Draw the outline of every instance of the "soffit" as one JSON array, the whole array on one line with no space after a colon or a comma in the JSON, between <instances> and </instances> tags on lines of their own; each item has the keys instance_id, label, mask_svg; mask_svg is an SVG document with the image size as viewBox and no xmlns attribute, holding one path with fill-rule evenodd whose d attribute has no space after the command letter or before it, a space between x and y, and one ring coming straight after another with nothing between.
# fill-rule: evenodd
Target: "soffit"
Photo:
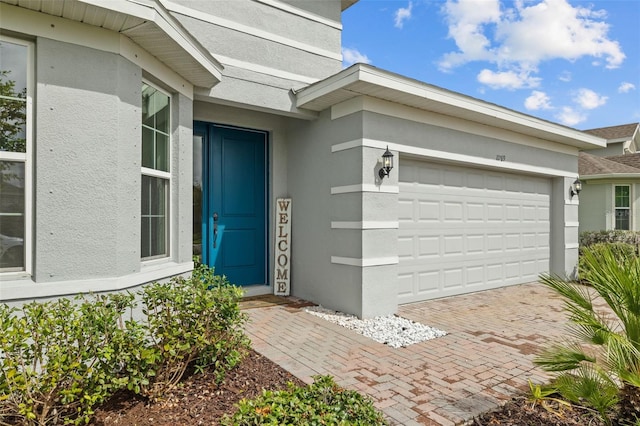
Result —
<instances>
[{"instance_id":1,"label":"soffit","mask_svg":"<svg viewBox=\"0 0 640 426\"><path fill-rule=\"evenodd\" d=\"M220 81L223 67L166 11L162 5L153 0L139 0L135 2L126 0L0 0L5 3L24 8L106 29L123 34L195 86L210 88Z\"/></svg>"},{"instance_id":2,"label":"soffit","mask_svg":"<svg viewBox=\"0 0 640 426\"><path fill-rule=\"evenodd\" d=\"M580 131L505 108L396 74L363 64L356 64L328 78L296 92L297 107L317 111L321 111L339 103L360 96L369 96L427 111L433 112L519 133L584 149L607 146L604 139Z\"/></svg>"}]
</instances>

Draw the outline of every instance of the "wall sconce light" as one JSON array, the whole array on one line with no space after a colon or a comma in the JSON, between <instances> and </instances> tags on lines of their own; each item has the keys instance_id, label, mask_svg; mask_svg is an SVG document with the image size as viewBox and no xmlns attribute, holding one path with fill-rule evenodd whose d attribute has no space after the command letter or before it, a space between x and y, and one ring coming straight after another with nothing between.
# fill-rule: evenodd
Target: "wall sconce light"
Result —
<instances>
[{"instance_id":1,"label":"wall sconce light","mask_svg":"<svg viewBox=\"0 0 640 426\"><path fill-rule=\"evenodd\" d=\"M382 166L380 170L379 171L379 175L380 179L382 179L386 176L388 177L390 172L393 168L393 154L389 151L388 147L388 145L386 150L382 156Z\"/></svg>"},{"instance_id":2,"label":"wall sconce light","mask_svg":"<svg viewBox=\"0 0 640 426\"><path fill-rule=\"evenodd\" d=\"M582 182L578 179L576 179L570 187L570 194L573 198L574 195L579 195L582 189Z\"/></svg>"}]
</instances>

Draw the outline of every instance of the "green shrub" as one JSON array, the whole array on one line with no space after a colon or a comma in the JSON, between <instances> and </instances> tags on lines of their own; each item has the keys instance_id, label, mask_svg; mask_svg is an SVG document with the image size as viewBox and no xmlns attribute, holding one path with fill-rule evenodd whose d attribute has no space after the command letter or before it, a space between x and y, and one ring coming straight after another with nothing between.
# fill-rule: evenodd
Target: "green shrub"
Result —
<instances>
[{"instance_id":1,"label":"green shrub","mask_svg":"<svg viewBox=\"0 0 640 426\"><path fill-rule=\"evenodd\" d=\"M64 298L51 302L26 304L19 311L0 304L0 347L2 372L0 376L0 423L48 424L59 423L86 423L93 413L92 408L106 399L119 385L116 374L120 367L114 344L123 338L123 332L118 326L118 320L126 306L130 305L132 298L121 298L117 308L110 296L99 296L89 300L79 297L74 301Z\"/></svg>"},{"instance_id":2,"label":"green shrub","mask_svg":"<svg viewBox=\"0 0 640 426\"><path fill-rule=\"evenodd\" d=\"M343 389L336 384L330 376L315 376L313 384L303 387L296 387L290 383L287 391L264 391L261 396L253 400L241 400L238 410L232 417L224 417L223 424L229 426L259 425L263 424L274 425L360 425L367 426L386 425L383 415L374 407L371 400L355 391Z\"/></svg>"},{"instance_id":3,"label":"green shrub","mask_svg":"<svg viewBox=\"0 0 640 426\"><path fill-rule=\"evenodd\" d=\"M637 256L636 249L634 245L622 242L600 242L588 246L588 250L596 257L602 257L604 252L611 251L616 259L617 259L621 262L627 262L631 259ZM583 253L586 248L581 248L578 266L580 279L583 279L590 274L589 263Z\"/></svg>"},{"instance_id":4,"label":"green shrub","mask_svg":"<svg viewBox=\"0 0 640 426\"><path fill-rule=\"evenodd\" d=\"M144 288L142 295L143 312L146 316L146 322L143 326L146 332L147 343L144 347L146 351L137 357L141 362L140 370L153 370L148 378L149 383L131 384L129 387L151 397L161 396L181 379L188 366L194 363L196 370L201 371L207 368L213 368L218 380L222 380L226 372L240 362L249 346L249 341L242 329L248 317L240 311L239 302L242 296L242 290L229 284L225 277L213 276L213 271L205 266L199 265L190 278L175 277L170 283L161 284L155 283Z\"/></svg>"},{"instance_id":5,"label":"green shrub","mask_svg":"<svg viewBox=\"0 0 640 426\"><path fill-rule=\"evenodd\" d=\"M198 372L208 368L220 379L240 361L249 343L242 329L247 317L239 310L241 290L229 285L226 279L216 276L206 266L198 265L191 278L176 277L166 284L151 283L138 295L121 293L87 298L79 296L74 300L62 298L52 302L33 302L16 309L0 303L0 424L36 424L87 423L93 413L93 408L118 390L124 388L156 398L177 383L192 362ZM137 306L136 299L141 299L145 320L136 322L130 315ZM127 310L130 316L125 320Z\"/></svg>"},{"instance_id":6,"label":"green shrub","mask_svg":"<svg viewBox=\"0 0 640 426\"><path fill-rule=\"evenodd\" d=\"M609 230L607 231L587 231L580 233L579 240L579 244L581 248L586 248L598 243L623 243L632 245L637 249L640 245L640 232L635 231L615 230Z\"/></svg>"}]
</instances>

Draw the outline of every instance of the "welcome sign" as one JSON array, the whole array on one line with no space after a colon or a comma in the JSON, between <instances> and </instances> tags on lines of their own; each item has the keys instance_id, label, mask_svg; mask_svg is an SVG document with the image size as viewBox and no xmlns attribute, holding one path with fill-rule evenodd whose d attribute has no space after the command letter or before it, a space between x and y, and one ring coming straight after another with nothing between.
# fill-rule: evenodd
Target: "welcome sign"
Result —
<instances>
[{"instance_id":1,"label":"welcome sign","mask_svg":"<svg viewBox=\"0 0 640 426\"><path fill-rule=\"evenodd\" d=\"M274 295L287 296L290 294L290 264L291 230L291 198L278 198L276 201L276 219L274 260Z\"/></svg>"}]
</instances>

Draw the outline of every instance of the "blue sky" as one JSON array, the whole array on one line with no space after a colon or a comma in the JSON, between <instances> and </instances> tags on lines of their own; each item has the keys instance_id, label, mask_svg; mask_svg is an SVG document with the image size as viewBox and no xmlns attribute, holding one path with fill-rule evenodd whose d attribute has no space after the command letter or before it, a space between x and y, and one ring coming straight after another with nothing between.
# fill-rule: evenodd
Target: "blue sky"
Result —
<instances>
[{"instance_id":1,"label":"blue sky","mask_svg":"<svg viewBox=\"0 0 640 426\"><path fill-rule=\"evenodd\" d=\"M582 130L640 121L640 0L610 0L596 1L550 0L361 0L343 12L343 57L345 66L358 62L366 62L383 69L544 119Z\"/></svg>"}]
</instances>

